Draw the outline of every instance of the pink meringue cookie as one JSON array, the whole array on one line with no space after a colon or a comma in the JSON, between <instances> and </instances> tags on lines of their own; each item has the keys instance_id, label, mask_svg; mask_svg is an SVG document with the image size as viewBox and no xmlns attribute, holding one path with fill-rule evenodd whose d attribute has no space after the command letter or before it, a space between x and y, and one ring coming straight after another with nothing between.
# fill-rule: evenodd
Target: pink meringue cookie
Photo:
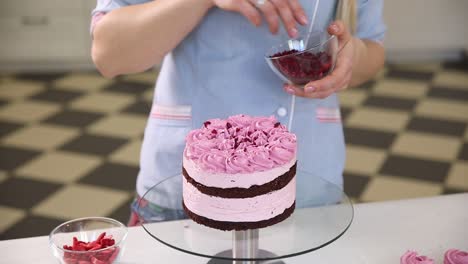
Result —
<instances>
[{"instance_id":1,"label":"pink meringue cookie","mask_svg":"<svg viewBox=\"0 0 468 264\"><path fill-rule=\"evenodd\" d=\"M451 249L447 251L446 252L444 256L444 264L468 264L468 252L463 251L455 249Z\"/></svg>"},{"instance_id":2,"label":"pink meringue cookie","mask_svg":"<svg viewBox=\"0 0 468 264\"><path fill-rule=\"evenodd\" d=\"M408 250L400 259L400 264L435 264L434 260L429 258L425 256L418 256L418 253L414 251L410 251Z\"/></svg>"}]
</instances>

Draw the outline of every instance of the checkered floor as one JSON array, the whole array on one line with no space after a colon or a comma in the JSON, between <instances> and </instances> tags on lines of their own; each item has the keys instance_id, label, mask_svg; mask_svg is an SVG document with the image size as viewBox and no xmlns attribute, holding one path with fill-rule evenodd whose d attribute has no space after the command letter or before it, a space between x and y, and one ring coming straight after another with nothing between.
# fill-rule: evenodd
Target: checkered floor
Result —
<instances>
[{"instance_id":1,"label":"checkered floor","mask_svg":"<svg viewBox=\"0 0 468 264\"><path fill-rule=\"evenodd\" d=\"M107 80L95 73L21 74L0 75L0 217L0 239L7 239L48 234L53 227L68 219L93 215L110 216L126 223L129 213L129 204L134 195L134 186L138 168L139 150L147 115L150 109L155 72L146 73ZM417 64L413 65L390 65L373 81L340 94L347 146L347 162L345 176L345 191L357 202L363 202L418 197L468 191L468 60L457 63Z\"/></svg>"}]
</instances>

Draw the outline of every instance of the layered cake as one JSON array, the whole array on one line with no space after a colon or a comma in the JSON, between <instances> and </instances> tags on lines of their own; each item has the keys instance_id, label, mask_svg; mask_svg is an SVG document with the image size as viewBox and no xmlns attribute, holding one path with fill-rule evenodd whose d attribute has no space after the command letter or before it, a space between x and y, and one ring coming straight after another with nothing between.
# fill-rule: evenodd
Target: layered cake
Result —
<instances>
[{"instance_id":1,"label":"layered cake","mask_svg":"<svg viewBox=\"0 0 468 264\"><path fill-rule=\"evenodd\" d=\"M253 117L245 115L236 115L225 120L215 119L206 121L202 128L191 131L187 136L183 159L183 207L188 216L197 223L221 230L242 230L260 228L272 225L282 221L291 215L295 208L296 186L296 155L297 149L296 136L290 132L273 117Z\"/></svg>"}]
</instances>

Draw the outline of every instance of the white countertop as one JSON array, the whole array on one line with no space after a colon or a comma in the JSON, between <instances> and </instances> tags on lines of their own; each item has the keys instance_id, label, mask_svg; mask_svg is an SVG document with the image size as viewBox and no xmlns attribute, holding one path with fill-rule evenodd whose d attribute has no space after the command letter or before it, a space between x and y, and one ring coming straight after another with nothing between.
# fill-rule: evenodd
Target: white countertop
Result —
<instances>
[{"instance_id":1,"label":"white countertop","mask_svg":"<svg viewBox=\"0 0 468 264\"><path fill-rule=\"evenodd\" d=\"M468 193L416 199L363 204L355 204L355 216L353 224L345 235L330 245L317 251L284 260L287 264L317 263L326 264L333 263L362 264L394 264L399 263L399 258L407 249L413 249L434 259L438 263L442 263L444 253L447 249L454 248L468 251ZM165 263L163 264L180 263L202 264L207 263L208 259L186 254L167 247L151 238L141 227L130 228L124 256L120 263L125 264ZM57 263L50 252L47 236L21 239L0 241L0 264L33 263L38 264Z\"/></svg>"}]
</instances>

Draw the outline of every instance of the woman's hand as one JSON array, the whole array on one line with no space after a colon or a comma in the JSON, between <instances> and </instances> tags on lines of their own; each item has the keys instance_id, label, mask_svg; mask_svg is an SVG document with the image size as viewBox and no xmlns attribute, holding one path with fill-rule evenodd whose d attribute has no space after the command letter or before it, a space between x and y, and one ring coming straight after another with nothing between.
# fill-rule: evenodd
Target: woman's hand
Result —
<instances>
[{"instance_id":1,"label":"woman's hand","mask_svg":"<svg viewBox=\"0 0 468 264\"><path fill-rule=\"evenodd\" d=\"M287 93L302 97L311 98L318 98L323 99L336 92L346 89L350 84L352 77L353 65L355 53L355 46L353 37L342 21L336 21L328 27L328 32L332 35L337 36L339 43L339 50L342 50L338 55L335 68L331 74L322 79L310 82L305 85L304 88L294 86L294 85L285 84L284 89Z\"/></svg>"},{"instance_id":2,"label":"woman's hand","mask_svg":"<svg viewBox=\"0 0 468 264\"><path fill-rule=\"evenodd\" d=\"M281 20L290 37L297 37L298 33L297 24L304 25L308 23L305 12L299 2L299 0L264 0L264 4L257 4L257 0L210 0L219 8L226 10L240 13L247 18L250 22L256 26L260 25L262 21L262 17L260 13L261 11L263 14L265 19L269 26L269 30L274 34L278 33L280 21Z\"/></svg>"}]
</instances>

